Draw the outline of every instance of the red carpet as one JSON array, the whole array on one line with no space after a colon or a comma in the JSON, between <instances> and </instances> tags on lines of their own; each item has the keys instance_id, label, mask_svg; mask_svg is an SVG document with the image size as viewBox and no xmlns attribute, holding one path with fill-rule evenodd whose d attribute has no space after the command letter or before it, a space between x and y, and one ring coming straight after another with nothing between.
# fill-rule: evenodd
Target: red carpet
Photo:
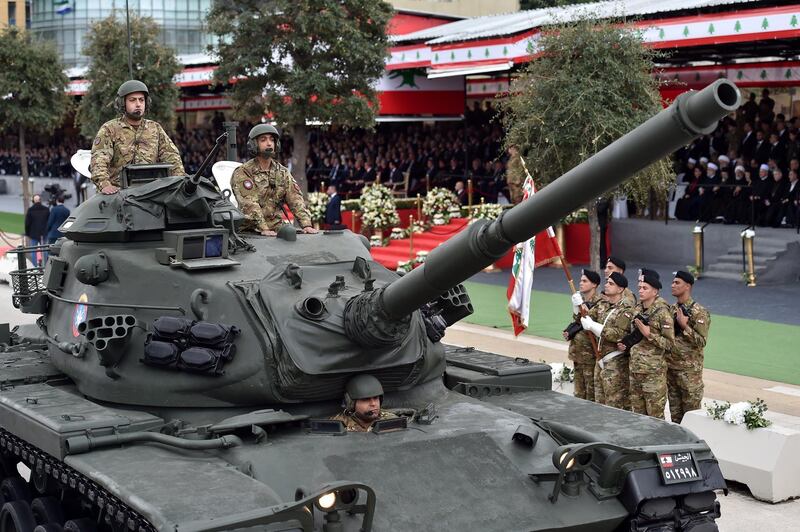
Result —
<instances>
[{"instance_id":1,"label":"red carpet","mask_svg":"<svg viewBox=\"0 0 800 532\"><path fill-rule=\"evenodd\" d=\"M468 223L468 219L458 218L452 218L449 224L431 227L428 231L413 234L413 253L411 249L411 239L390 240L388 246L380 247L373 247L371 251L374 260L380 263L390 270L395 270L399 262L405 261L415 257L418 251L430 251L465 228Z\"/></svg>"}]
</instances>

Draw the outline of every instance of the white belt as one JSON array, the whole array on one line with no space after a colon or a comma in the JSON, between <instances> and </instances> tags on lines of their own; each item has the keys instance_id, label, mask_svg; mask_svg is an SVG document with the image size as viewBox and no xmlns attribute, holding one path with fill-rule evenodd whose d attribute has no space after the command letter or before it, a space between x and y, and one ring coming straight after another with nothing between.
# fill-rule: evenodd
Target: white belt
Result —
<instances>
[{"instance_id":1,"label":"white belt","mask_svg":"<svg viewBox=\"0 0 800 532\"><path fill-rule=\"evenodd\" d=\"M614 351L610 353L609 353L603 357L598 361L598 363L601 369L604 369L604 365L612 360L618 356L624 353L624 351Z\"/></svg>"}]
</instances>

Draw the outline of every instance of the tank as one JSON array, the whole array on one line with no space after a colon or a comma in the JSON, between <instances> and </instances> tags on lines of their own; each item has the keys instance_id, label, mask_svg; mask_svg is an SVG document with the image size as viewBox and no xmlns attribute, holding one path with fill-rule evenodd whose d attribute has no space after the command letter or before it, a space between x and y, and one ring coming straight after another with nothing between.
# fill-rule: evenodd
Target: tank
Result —
<instances>
[{"instance_id":1,"label":"tank","mask_svg":"<svg viewBox=\"0 0 800 532\"><path fill-rule=\"evenodd\" d=\"M2 460L2 530L204 531L233 530L368 531L372 530L713 531L720 512L716 493L727 488L709 446L683 427L552 392L549 366L446 344L446 329L473 311L462 282L525 240L653 162L715 128L718 120L739 106L739 91L733 83L720 79L703 90L682 95L669 107L492 222L478 221L430 253L425 264L402 277L373 261L365 238L345 230L300 235L288 224L275 238L240 234L241 214L212 181L196 176L160 177L165 170L158 165L127 167L119 194L97 195L82 204L60 228L66 236L51 246L46 268L14 271L14 304L23 312L40 315L37 325L15 328L0 352L0 456ZM340 412L346 382L359 373L376 376L385 391L383 407L400 415L366 433L347 432L330 417Z\"/></svg>"}]
</instances>

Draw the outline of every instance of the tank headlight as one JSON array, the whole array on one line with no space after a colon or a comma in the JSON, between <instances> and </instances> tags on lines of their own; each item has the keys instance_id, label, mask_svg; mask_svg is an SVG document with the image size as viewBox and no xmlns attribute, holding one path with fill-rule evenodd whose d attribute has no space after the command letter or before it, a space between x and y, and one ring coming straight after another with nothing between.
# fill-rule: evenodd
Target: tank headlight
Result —
<instances>
[{"instance_id":1,"label":"tank headlight","mask_svg":"<svg viewBox=\"0 0 800 532\"><path fill-rule=\"evenodd\" d=\"M329 492L320 496L317 500L317 504L321 510L329 510L335 506L336 500L336 496L335 492Z\"/></svg>"},{"instance_id":2,"label":"tank headlight","mask_svg":"<svg viewBox=\"0 0 800 532\"><path fill-rule=\"evenodd\" d=\"M575 462L574 458L571 458L565 467L565 470L570 470L574 466ZM566 457L569 451L567 451L562 454L559 459L559 463L563 464Z\"/></svg>"}]
</instances>

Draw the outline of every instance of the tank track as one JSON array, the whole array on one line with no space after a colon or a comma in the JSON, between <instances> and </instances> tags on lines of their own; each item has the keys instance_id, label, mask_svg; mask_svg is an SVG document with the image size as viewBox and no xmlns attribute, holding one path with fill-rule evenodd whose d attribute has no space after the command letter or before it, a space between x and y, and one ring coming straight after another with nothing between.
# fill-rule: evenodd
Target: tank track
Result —
<instances>
[{"instance_id":1,"label":"tank track","mask_svg":"<svg viewBox=\"0 0 800 532\"><path fill-rule=\"evenodd\" d=\"M82 511L96 523L99 530L109 530L113 532L156 532L156 530L143 516L92 480L87 478L67 465L46 453L0 428L0 458L8 464L16 464L21 461L31 469L30 486L34 497L57 494L61 501L73 499L79 500Z\"/></svg>"}]
</instances>

